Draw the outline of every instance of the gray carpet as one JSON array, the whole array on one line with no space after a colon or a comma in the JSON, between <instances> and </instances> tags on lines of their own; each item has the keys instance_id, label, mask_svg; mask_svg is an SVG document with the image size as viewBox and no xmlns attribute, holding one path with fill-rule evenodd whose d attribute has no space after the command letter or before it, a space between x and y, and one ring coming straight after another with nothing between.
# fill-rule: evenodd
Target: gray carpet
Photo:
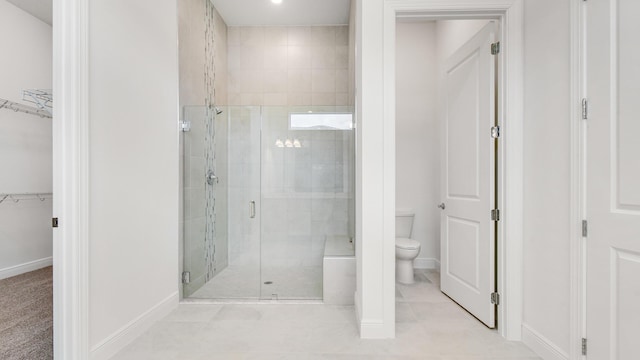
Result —
<instances>
[{"instance_id":1,"label":"gray carpet","mask_svg":"<svg viewBox=\"0 0 640 360\"><path fill-rule=\"evenodd\" d=\"M40 360L53 359L53 338L52 295L53 291L52 280L52 268L48 267L39 270L9 278L0 281L0 360Z\"/></svg>"}]
</instances>

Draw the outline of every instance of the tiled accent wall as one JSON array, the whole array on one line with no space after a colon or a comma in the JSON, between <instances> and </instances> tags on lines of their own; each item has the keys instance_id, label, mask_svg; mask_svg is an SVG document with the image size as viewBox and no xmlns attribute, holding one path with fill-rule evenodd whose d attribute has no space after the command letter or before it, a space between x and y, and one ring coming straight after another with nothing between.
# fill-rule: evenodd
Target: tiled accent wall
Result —
<instances>
[{"instance_id":1,"label":"tiled accent wall","mask_svg":"<svg viewBox=\"0 0 640 360\"><path fill-rule=\"evenodd\" d=\"M205 105L206 92L204 75L205 59L205 0L182 0L178 2L179 28L179 90L180 106ZM217 99L215 101L217 105L225 105L227 101L227 30L226 23L215 9L213 19L215 43L214 55L215 71L215 81L214 85Z\"/></svg>"},{"instance_id":2,"label":"tiled accent wall","mask_svg":"<svg viewBox=\"0 0 640 360\"><path fill-rule=\"evenodd\" d=\"M215 9L210 14L214 37L213 50L205 53L205 24L205 5L210 4L208 0L184 0L178 2L179 26L179 86L182 120L192 121L192 130L180 136L182 174L181 211L180 232L181 268L192 272L192 282L186 289L187 296L204 283L207 266L205 259L206 198L205 173L205 153L207 137L205 105L207 97L207 91L204 72L207 54L213 53L215 67L215 80L213 84L216 98L211 101L216 104L224 104L227 100L227 26ZM215 212L216 230L215 255L214 259L216 273L227 267L228 257L226 202L227 194L223 183L215 188L216 206L225 210ZM226 182L226 163L227 155L226 121L216 121L216 140L214 145L217 175Z\"/></svg>"},{"instance_id":3,"label":"tiled accent wall","mask_svg":"<svg viewBox=\"0 0 640 360\"><path fill-rule=\"evenodd\" d=\"M350 105L349 90L349 26L293 26L291 27L228 27L228 105L239 105L296 106L301 105Z\"/></svg>"},{"instance_id":4,"label":"tiled accent wall","mask_svg":"<svg viewBox=\"0 0 640 360\"><path fill-rule=\"evenodd\" d=\"M228 37L228 28L223 19L214 7L213 15L214 33L214 52L215 78L214 85L216 98L214 101L216 105L226 105L228 101L228 49L227 41Z\"/></svg>"}]
</instances>

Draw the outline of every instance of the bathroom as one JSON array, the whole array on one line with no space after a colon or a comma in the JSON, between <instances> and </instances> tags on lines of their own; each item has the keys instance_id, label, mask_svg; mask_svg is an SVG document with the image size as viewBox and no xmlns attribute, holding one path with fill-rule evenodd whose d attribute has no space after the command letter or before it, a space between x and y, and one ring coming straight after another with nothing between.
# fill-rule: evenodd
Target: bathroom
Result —
<instances>
[{"instance_id":1,"label":"bathroom","mask_svg":"<svg viewBox=\"0 0 640 360\"><path fill-rule=\"evenodd\" d=\"M183 300L196 302L211 301L250 301L273 300L319 301L338 304L351 304L355 290L354 223L354 191L355 131L353 127L355 35L350 26L350 1L335 1L325 6L341 16L310 13L307 20L273 13L277 4L261 2L270 16L251 19L261 11L237 13L237 8L224 1L189 0L179 2L181 140L183 173L181 258Z\"/></svg>"},{"instance_id":2,"label":"bathroom","mask_svg":"<svg viewBox=\"0 0 640 360\"><path fill-rule=\"evenodd\" d=\"M422 286L421 282L435 283L434 290L443 292L491 328L496 327L493 298L487 301L495 292L495 228L488 216L497 204L497 195L497 141L490 132L497 124L498 114L495 102L498 62L491 46L500 37L496 24L489 20L410 19L399 19L396 29L396 267L397 289L401 295L416 293L411 287Z\"/></svg>"}]
</instances>

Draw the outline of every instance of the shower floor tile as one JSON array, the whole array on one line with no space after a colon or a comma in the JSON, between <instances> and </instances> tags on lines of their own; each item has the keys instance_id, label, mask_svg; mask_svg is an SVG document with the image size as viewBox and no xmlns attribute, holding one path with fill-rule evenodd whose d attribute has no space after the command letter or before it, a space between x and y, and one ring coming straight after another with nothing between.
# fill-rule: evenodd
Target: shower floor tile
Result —
<instances>
[{"instance_id":1,"label":"shower floor tile","mask_svg":"<svg viewBox=\"0 0 640 360\"><path fill-rule=\"evenodd\" d=\"M258 268L228 266L193 294L189 298L202 299L269 299L276 298L280 300L286 299L301 300L322 300L322 266L273 267L264 268L261 280ZM262 282L272 282L266 285Z\"/></svg>"}]
</instances>

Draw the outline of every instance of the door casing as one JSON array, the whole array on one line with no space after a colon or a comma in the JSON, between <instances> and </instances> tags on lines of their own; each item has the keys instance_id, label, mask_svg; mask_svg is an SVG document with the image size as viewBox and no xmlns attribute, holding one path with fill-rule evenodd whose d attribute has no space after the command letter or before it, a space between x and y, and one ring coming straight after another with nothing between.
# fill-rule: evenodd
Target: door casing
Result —
<instances>
[{"instance_id":1,"label":"door casing","mask_svg":"<svg viewBox=\"0 0 640 360\"><path fill-rule=\"evenodd\" d=\"M499 91L497 95L498 105L498 122L505 136L500 140L501 144L498 150L497 161L499 172L496 179L501 186L498 195L498 206L502 214L497 229L501 239L510 239L508 247L503 240L497 244L497 289L501 297L498 309L498 330L502 336L509 340L521 340L522 332L523 288L522 284L523 268L523 161L524 157L523 144L523 122L524 115L523 104L523 0L507 0L499 2L482 0L472 2L453 0L448 1L420 0L384 0L384 95L383 93L385 161L393 161L395 157L395 120L395 35L397 17L408 17L434 20L457 19L487 19L499 21L501 45L498 70ZM385 192L385 227L390 231L385 233L385 240L394 240L389 235L395 232L393 225L395 208L387 208L396 201L387 199L395 196L395 188L388 187L389 193Z\"/></svg>"}]
</instances>

